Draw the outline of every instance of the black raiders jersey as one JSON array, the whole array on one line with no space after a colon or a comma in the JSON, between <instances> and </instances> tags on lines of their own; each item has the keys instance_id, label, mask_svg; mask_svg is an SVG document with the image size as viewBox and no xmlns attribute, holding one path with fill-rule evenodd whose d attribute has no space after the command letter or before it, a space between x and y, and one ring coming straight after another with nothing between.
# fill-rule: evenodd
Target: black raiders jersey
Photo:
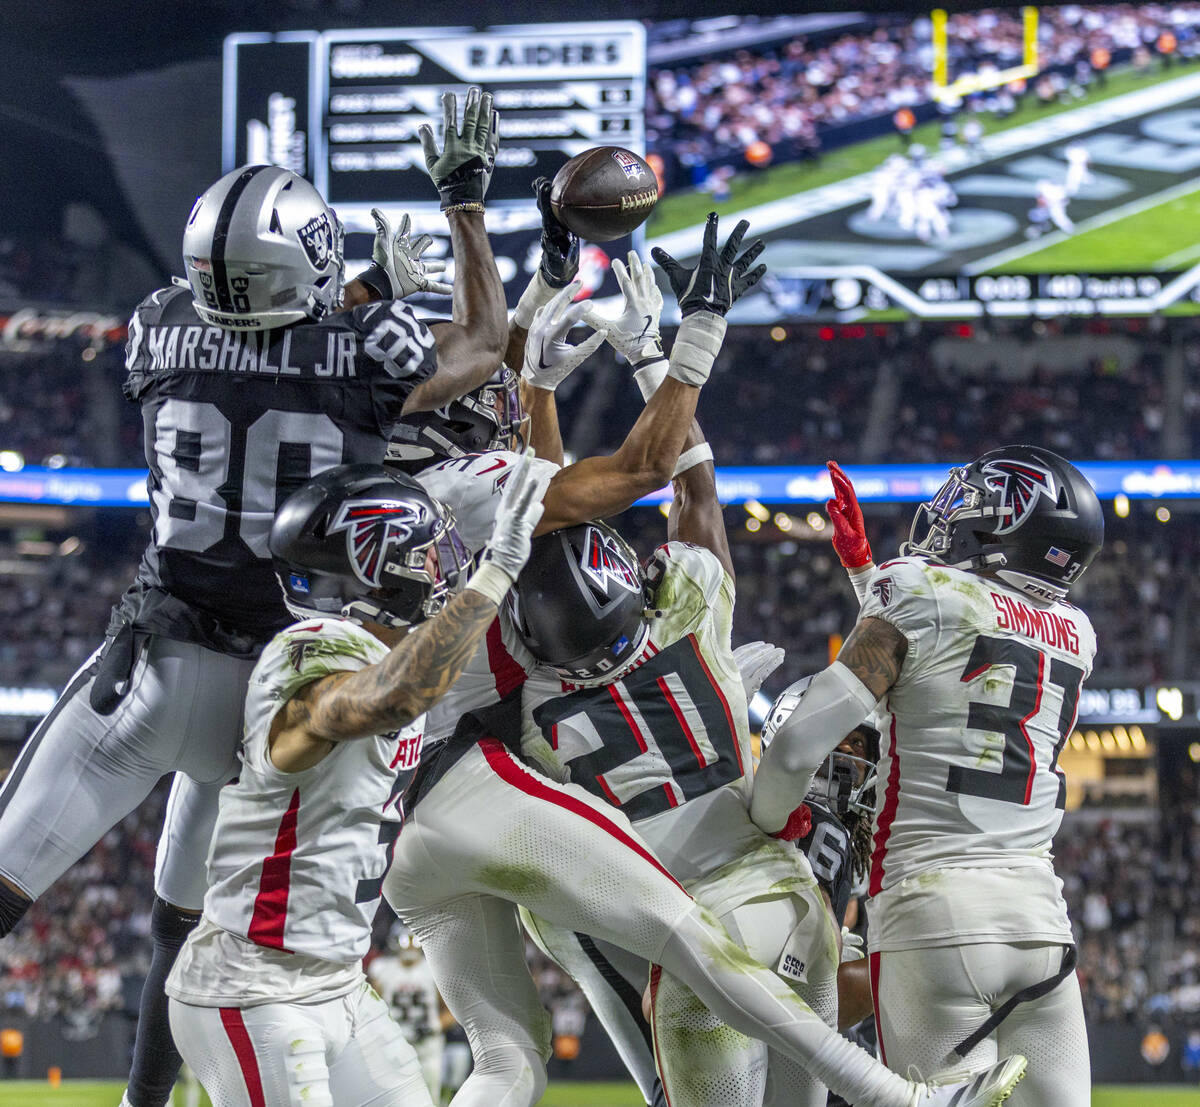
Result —
<instances>
[{"instance_id":1,"label":"black raiders jersey","mask_svg":"<svg viewBox=\"0 0 1200 1107\"><path fill-rule=\"evenodd\" d=\"M114 622L241 656L255 656L267 640L290 622L266 546L273 515L285 498L317 473L345 462L382 462L388 437L412 388L435 373L433 336L401 301L381 301L306 323L260 332L236 332L203 323L195 312L189 288L173 287L155 292L136 309L129 326L124 394L142 406L152 534L135 582L114 611Z\"/></svg>"},{"instance_id":2,"label":"black raiders jersey","mask_svg":"<svg viewBox=\"0 0 1200 1107\"><path fill-rule=\"evenodd\" d=\"M851 893L853 871L850 833L837 815L825 806L808 798L806 802L811 812L811 828L808 835L797 840L796 844L806 855L820 886L829 894L832 908L838 925L842 924Z\"/></svg>"}]
</instances>

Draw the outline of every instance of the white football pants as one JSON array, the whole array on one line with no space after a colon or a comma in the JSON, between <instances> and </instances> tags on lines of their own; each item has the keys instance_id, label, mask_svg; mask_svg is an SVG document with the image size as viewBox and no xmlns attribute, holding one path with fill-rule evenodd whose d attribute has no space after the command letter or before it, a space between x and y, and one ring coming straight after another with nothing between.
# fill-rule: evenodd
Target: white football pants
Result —
<instances>
[{"instance_id":1,"label":"white football pants","mask_svg":"<svg viewBox=\"0 0 1200 1107\"><path fill-rule=\"evenodd\" d=\"M470 1039L477 1067L453 1101L454 1107L533 1107L545 1086L551 1027L524 961L524 940L514 904L519 903L552 923L617 944L683 981L727 1023L790 1057L851 1102L864 1107L907 1107L913 1087L828 1027L779 977L746 955L707 910L694 902L638 837L625 816L575 786L555 783L519 763L497 740L486 739L467 751L415 806L400 837L383 895L421 941L443 999Z\"/></svg>"},{"instance_id":2,"label":"white football pants","mask_svg":"<svg viewBox=\"0 0 1200 1107\"><path fill-rule=\"evenodd\" d=\"M656 1060L669 1104L680 1107L824 1107L828 1092L805 1067L724 1025L687 987L669 975L659 975L653 993L654 1040L649 1040L637 1006L652 966L619 950L540 920L522 910L522 919L536 943L576 980L646 1100L652 1101ZM768 888L755 888L755 872L746 872L746 902L718 916L734 940L756 960L777 967L786 951L806 965L805 981L783 979L829 1026L836 1026L838 953L833 925L816 886L804 894L771 894Z\"/></svg>"},{"instance_id":3,"label":"white football pants","mask_svg":"<svg viewBox=\"0 0 1200 1107\"><path fill-rule=\"evenodd\" d=\"M129 678L129 688L110 715L100 715L89 702L98 651L75 675L58 701L22 748L0 792L0 874L35 900L122 818L141 804L162 776L178 770L156 865L155 891L160 897L183 910L201 911L206 884L205 865L220 787L236 774L245 697L254 660L229 657L193 643L178 642L154 636L146 642Z\"/></svg>"},{"instance_id":4,"label":"white football pants","mask_svg":"<svg viewBox=\"0 0 1200 1107\"><path fill-rule=\"evenodd\" d=\"M386 1006L365 980L347 995L321 1003L269 1004L243 1008L201 1007L170 999L171 1031L181 1053L215 1105L230 1107L434 1107L416 1053L390 1017Z\"/></svg>"},{"instance_id":5,"label":"white football pants","mask_svg":"<svg viewBox=\"0 0 1200 1107\"><path fill-rule=\"evenodd\" d=\"M1090 1060L1078 977L1073 972L1046 996L1017 1005L993 1033L961 1060L951 1053L1014 993L1054 976L1061 966L1063 947L1043 942L970 944L870 954L870 965L881 1051L887 1065L899 1073L927 1078L966 1064L982 1069L1013 1053L1025 1054L1029 1063L1025 1077L1012 1094L1009 1107L1087 1107L1090 1102Z\"/></svg>"}]
</instances>

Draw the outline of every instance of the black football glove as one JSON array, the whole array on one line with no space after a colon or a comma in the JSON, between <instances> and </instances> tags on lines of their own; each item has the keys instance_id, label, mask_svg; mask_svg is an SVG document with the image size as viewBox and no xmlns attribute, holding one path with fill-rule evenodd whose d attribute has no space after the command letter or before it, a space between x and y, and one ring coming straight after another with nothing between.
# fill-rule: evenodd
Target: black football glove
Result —
<instances>
[{"instance_id":1,"label":"black football glove","mask_svg":"<svg viewBox=\"0 0 1200 1107\"><path fill-rule=\"evenodd\" d=\"M442 211L465 204L480 205L475 210L482 210L482 204L494 168L498 145L498 117L493 108L493 95L472 87L467 94L461 132L456 127L457 107L455 93L447 92L442 95L444 148L439 152L432 130L428 124L423 124L418 131L428 171L441 198Z\"/></svg>"},{"instance_id":2,"label":"black football glove","mask_svg":"<svg viewBox=\"0 0 1200 1107\"><path fill-rule=\"evenodd\" d=\"M716 249L718 217L714 211L707 218L700 257L694 270L683 266L659 247L652 250L652 257L668 277L683 317L704 310L723 317L732 305L743 293L759 281L766 271L765 264L749 269L765 248L763 241L758 239L738 258L737 253L749 224L746 220L740 221L722 249Z\"/></svg>"},{"instance_id":3,"label":"black football glove","mask_svg":"<svg viewBox=\"0 0 1200 1107\"><path fill-rule=\"evenodd\" d=\"M536 179L533 184L539 210L542 216L542 230L540 242L542 253L540 268L544 281L553 288L562 288L571 283L577 275L579 262L579 238L565 227L554 215L549 201L553 182L545 176Z\"/></svg>"}]
</instances>

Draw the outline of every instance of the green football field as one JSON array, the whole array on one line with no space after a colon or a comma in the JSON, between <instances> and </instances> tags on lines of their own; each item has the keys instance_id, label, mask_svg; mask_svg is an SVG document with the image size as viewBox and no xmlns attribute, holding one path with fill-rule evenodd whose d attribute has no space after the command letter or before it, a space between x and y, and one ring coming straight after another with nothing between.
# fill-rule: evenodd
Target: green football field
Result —
<instances>
[{"instance_id":1,"label":"green football field","mask_svg":"<svg viewBox=\"0 0 1200 1107\"><path fill-rule=\"evenodd\" d=\"M1139 209L1123 215L1116 208L1089 230L1086 223L1069 238L1022 255L988 270L995 273L1014 272L1088 272L1186 269L1200 259L1200 245L1190 238L1189 229L1200 225L1200 188L1199 184L1195 189L1148 206L1137 205Z\"/></svg>"},{"instance_id":2,"label":"green football field","mask_svg":"<svg viewBox=\"0 0 1200 1107\"><path fill-rule=\"evenodd\" d=\"M692 189L664 196L657 205L645 230L650 238L690 226L700 226L714 206L722 214L735 212L870 171L875 168L890 154L900 149L897 135L888 135L833 150L817 162L788 163L757 173L740 174L732 180L730 200L717 205L710 194ZM1146 71L1128 68L1122 71L1114 71L1104 87L1095 89L1079 100L1043 106L1029 103L1007 118L982 120L985 133L995 133L1044 119L1057 114L1180 76L1178 69ZM930 150L938 149L940 124L935 120L912 131L912 141L922 143ZM1137 268L1123 263L1116 268Z\"/></svg>"},{"instance_id":3,"label":"green football field","mask_svg":"<svg viewBox=\"0 0 1200 1107\"><path fill-rule=\"evenodd\" d=\"M122 1090L121 1084L67 1081L54 1090L44 1082L0 1082L0 1107L116 1107ZM550 1089L540 1103L540 1107L645 1107L634 1085L621 1083L609 1084L558 1083ZM1110 1086L1096 1088L1092 1101L1094 1107L1200 1107L1200 1090L1161 1085L1149 1086ZM177 1094L176 1107L183 1107L183 1098ZM209 1107L207 1098L202 1098L202 1107Z\"/></svg>"}]
</instances>

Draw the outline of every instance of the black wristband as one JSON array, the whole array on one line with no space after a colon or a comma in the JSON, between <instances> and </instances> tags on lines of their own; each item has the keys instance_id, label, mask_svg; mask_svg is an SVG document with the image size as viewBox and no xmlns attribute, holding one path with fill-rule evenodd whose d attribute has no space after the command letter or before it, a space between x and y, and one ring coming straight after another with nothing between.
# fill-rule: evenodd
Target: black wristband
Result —
<instances>
[{"instance_id":1,"label":"black wristband","mask_svg":"<svg viewBox=\"0 0 1200 1107\"><path fill-rule=\"evenodd\" d=\"M387 272L377 263L373 261L357 278L360 282L368 287L381 300L392 299L394 295Z\"/></svg>"}]
</instances>

